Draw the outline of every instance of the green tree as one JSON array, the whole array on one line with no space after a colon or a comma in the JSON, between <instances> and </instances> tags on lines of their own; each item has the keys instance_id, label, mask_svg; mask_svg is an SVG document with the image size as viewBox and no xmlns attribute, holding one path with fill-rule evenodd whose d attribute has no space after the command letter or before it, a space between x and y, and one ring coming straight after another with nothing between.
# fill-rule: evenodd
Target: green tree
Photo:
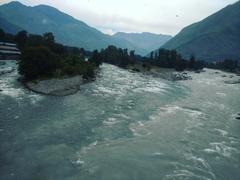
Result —
<instances>
[{"instance_id":1,"label":"green tree","mask_svg":"<svg viewBox=\"0 0 240 180\"><path fill-rule=\"evenodd\" d=\"M153 60L154 52L151 52L150 56L150 60Z\"/></svg>"},{"instance_id":2,"label":"green tree","mask_svg":"<svg viewBox=\"0 0 240 180\"><path fill-rule=\"evenodd\" d=\"M97 66L101 65L102 61L102 55L97 51L99 50L94 50L92 56L89 60L89 62L93 63Z\"/></svg>"},{"instance_id":3,"label":"green tree","mask_svg":"<svg viewBox=\"0 0 240 180\"><path fill-rule=\"evenodd\" d=\"M55 38L53 34L54 33L48 32L43 34L43 39L50 44L56 43L55 42Z\"/></svg>"},{"instance_id":4,"label":"green tree","mask_svg":"<svg viewBox=\"0 0 240 180\"><path fill-rule=\"evenodd\" d=\"M195 61L195 57L196 56L192 55L189 62L189 67L190 69L194 69L195 67L196 59Z\"/></svg>"},{"instance_id":5,"label":"green tree","mask_svg":"<svg viewBox=\"0 0 240 180\"><path fill-rule=\"evenodd\" d=\"M3 29L0 29L0 41L5 41L5 33Z\"/></svg>"},{"instance_id":6,"label":"green tree","mask_svg":"<svg viewBox=\"0 0 240 180\"><path fill-rule=\"evenodd\" d=\"M28 36L28 35L27 31L21 31L17 33L15 37L15 40L18 45L18 47L22 50L24 48L25 48L27 42Z\"/></svg>"},{"instance_id":7,"label":"green tree","mask_svg":"<svg viewBox=\"0 0 240 180\"><path fill-rule=\"evenodd\" d=\"M53 74L56 70L59 64L58 60L60 59L48 48L46 47L29 47L22 51L22 54L19 63L19 72L22 76L23 74L26 79L34 79L43 76L47 76Z\"/></svg>"}]
</instances>

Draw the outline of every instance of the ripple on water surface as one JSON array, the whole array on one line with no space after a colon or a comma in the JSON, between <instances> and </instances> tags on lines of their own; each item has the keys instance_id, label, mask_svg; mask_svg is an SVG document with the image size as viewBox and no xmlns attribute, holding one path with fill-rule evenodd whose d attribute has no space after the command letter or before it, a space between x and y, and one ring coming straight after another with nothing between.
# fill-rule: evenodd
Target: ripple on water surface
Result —
<instances>
[{"instance_id":1,"label":"ripple on water surface","mask_svg":"<svg viewBox=\"0 0 240 180\"><path fill-rule=\"evenodd\" d=\"M221 77L209 78L210 73L193 75L197 80L182 82L169 82L164 80L126 71L113 66L104 64L101 68L100 76L95 81L81 86L81 91L72 96L55 98L42 96L29 92L17 83L16 79L17 73L0 77L2 89L0 100L0 105L5 107L5 110L0 109L2 114L0 121L1 152L4 156L3 171L0 171L0 177L9 177L13 174L20 179L78 179L91 180L98 179L136 179L140 180L173 179L239 179L239 122L235 118L240 107L237 99L239 92L236 87L230 86L226 88L221 83Z\"/></svg>"}]
</instances>

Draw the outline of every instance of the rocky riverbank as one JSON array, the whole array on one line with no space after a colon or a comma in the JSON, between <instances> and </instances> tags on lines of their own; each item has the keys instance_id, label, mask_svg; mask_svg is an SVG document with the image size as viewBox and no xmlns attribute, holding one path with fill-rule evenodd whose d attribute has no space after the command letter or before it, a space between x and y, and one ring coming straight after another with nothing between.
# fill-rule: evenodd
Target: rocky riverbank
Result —
<instances>
[{"instance_id":1,"label":"rocky riverbank","mask_svg":"<svg viewBox=\"0 0 240 180\"><path fill-rule=\"evenodd\" d=\"M79 91L81 83L82 85L83 83L83 81L82 76L75 76L73 77L69 77L60 79L54 78L46 80L38 80L26 82L24 82L25 86L29 89L37 93L48 95L57 96L65 96L73 94Z\"/></svg>"},{"instance_id":2,"label":"rocky riverbank","mask_svg":"<svg viewBox=\"0 0 240 180\"><path fill-rule=\"evenodd\" d=\"M189 72L185 71L181 72L177 72L176 70L167 68L161 68L156 66L142 67L143 66L139 64L135 64L128 67L126 68L128 69L132 72L144 73L142 74L147 75L148 75L159 78L165 79L171 81L191 80L192 80L192 77L191 77ZM197 72L200 73L201 71Z\"/></svg>"}]
</instances>

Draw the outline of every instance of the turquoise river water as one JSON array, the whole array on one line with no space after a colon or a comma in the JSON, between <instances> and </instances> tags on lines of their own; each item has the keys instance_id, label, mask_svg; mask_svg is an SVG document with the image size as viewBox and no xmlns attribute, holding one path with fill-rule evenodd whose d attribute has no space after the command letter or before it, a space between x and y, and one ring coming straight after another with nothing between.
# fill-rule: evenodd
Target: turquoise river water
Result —
<instances>
[{"instance_id":1,"label":"turquoise river water","mask_svg":"<svg viewBox=\"0 0 240 180\"><path fill-rule=\"evenodd\" d=\"M7 180L186 180L240 180L240 120L235 119L240 111L240 84L229 85L223 82L232 74L207 69L204 73L196 74L192 73L193 80L174 82L130 72L118 68L114 66L104 64L96 81L81 86L81 90L76 94L64 97L52 97L35 94L26 89L16 80L18 76L16 71L0 76L0 180ZM9 62L10 66L15 66L13 62Z\"/></svg>"}]
</instances>

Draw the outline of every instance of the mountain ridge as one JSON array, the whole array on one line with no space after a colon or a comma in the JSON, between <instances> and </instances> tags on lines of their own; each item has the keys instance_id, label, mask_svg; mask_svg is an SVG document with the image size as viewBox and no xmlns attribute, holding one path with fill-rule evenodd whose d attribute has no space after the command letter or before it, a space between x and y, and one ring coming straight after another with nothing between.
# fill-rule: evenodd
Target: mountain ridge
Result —
<instances>
[{"instance_id":1,"label":"mountain ridge","mask_svg":"<svg viewBox=\"0 0 240 180\"><path fill-rule=\"evenodd\" d=\"M182 29L178 34L165 44L161 47L168 49L176 49L180 53L186 58L188 58L193 55L202 60L213 61L222 60L226 58L231 58L236 60L240 59L240 53L237 53L237 49L240 49L240 31L239 33L240 25L240 1L239 1L231 5L229 5L217 12L206 18L201 21L192 24Z\"/></svg>"},{"instance_id":2,"label":"mountain ridge","mask_svg":"<svg viewBox=\"0 0 240 180\"><path fill-rule=\"evenodd\" d=\"M148 53L153 50L157 47L161 46L172 38L172 36L168 35L160 34L156 34L147 32L137 33L132 33L118 32L113 35L113 36L117 38L123 39L130 42L131 43L140 48L146 49L148 52Z\"/></svg>"},{"instance_id":3,"label":"mountain ridge","mask_svg":"<svg viewBox=\"0 0 240 180\"><path fill-rule=\"evenodd\" d=\"M34 34L42 34L46 32L53 32L55 36L56 41L70 46L82 47L88 50L100 49L105 48L110 45L114 45L123 48L127 48L130 50L136 50L136 54L137 53L142 55L146 53L146 50L139 48L135 46L129 42L122 39L120 40L113 37L109 35L104 34L98 30L89 26L85 23L53 7L45 5L31 6L26 6L17 1L14 1L7 4L0 5L0 18L7 20L10 23L15 26ZM9 30L7 29L3 27L4 30Z\"/></svg>"}]
</instances>

